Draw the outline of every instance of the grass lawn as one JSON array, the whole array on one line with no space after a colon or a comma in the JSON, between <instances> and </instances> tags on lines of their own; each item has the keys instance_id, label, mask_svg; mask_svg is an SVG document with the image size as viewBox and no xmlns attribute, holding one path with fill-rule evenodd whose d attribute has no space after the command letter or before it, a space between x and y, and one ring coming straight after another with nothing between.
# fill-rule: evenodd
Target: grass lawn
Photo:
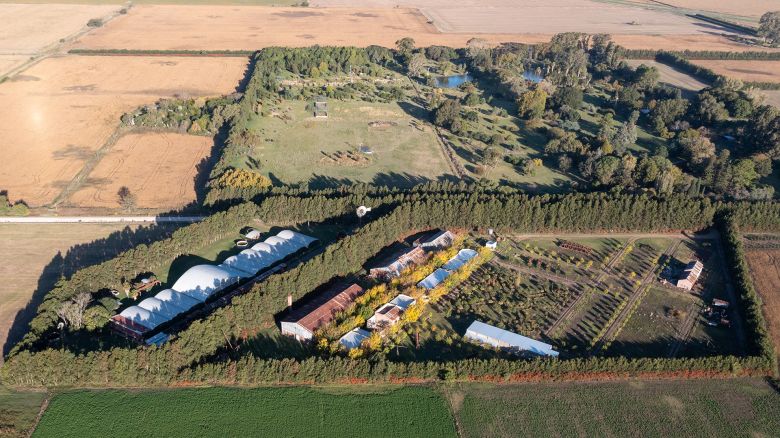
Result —
<instances>
[{"instance_id":1,"label":"grass lawn","mask_svg":"<svg viewBox=\"0 0 780 438\"><path fill-rule=\"evenodd\" d=\"M635 357L667 357L670 347L685 316L684 312L676 316L671 313L676 310L686 312L690 305L695 301L695 297L685 291L673 291L665 288L651 287L647 292L642 301L611 346L608 354Z\"/></svg>"},{"instance_id":2,"label":"grass lawn","mask_svg":"<svg viewBox=\"0 0 780 438\"><path fill-rule=\"evenodd\" d=\"M556 383L497 386L491 385L465 385L452 388L448 392L465 437L573 436L657 437L680 436L722 437L776 436L780 426L780 394L760 379L735 379L731 380L670 381L638 381L611 383Z\"/></svg>"},{"instance_id":3,"label":"grass lawn","mask_svg":"<svg viewBox=\"0 0 780 438\"><path fill-rule=\"evenodd\" d=\"M252 152L252 159L257 162L259 171L269 175L272 180L286 183L307 182L314 187L331 187L350 182L370 182L380 185L407 187L426 180L434 180L449 173L449 168L433 131L417 118L422 109L408 102L392 103L376 103L361 101L340 101L332 99L328 101L329 115L326 119L313 117L305 101L283 101L277 114L253 119L252 128L263 140ZM373 154L359 152L361 146L369 147ZM339 153L344 154L351 153L352 157L338 157ZM372 122L378 122L379 126L368 126ZM238 167L247 163L232 163Z\"/></svg>"},{"instance_id":4,"label":"grass lawn","mask_svg":"<svg viewBox=\"0 0 780 438\"><path fill-rule=\"evenodd\" d=\"M27 436L28 431L31 429L45 397L47 393L41 392L19 392L0 387L0 436Z\"/></svg>"},{"instance_id":5,"label":"grass lawn","mask_svg":"<svg viewBox=\"0 0 780 438\"><path fill-rule=\"evenodd\" d=\"M64 392L54 397L35 432L36 437L70 437L207 436L222 437L257 436L280 437L388 437L405 436L450 437L455 435L454 424L445 400L430 387L360 387L306 388L301 387L248 389L220 388L143 391L125 391L117 390Z\"/></svg>"}]
</instances>

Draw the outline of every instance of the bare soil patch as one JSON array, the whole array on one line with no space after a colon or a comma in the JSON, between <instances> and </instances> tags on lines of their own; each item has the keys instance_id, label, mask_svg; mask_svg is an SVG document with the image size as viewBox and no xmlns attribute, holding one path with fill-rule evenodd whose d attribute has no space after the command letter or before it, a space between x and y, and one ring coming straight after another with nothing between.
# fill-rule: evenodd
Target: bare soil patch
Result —
<instances>
[{"instance_id":1,"label":"bare soil patch","mask_svg":"<svg viewBox=\"0 0 780 438\"><path fill-rule=\"evenodd\" d=\"M780 352L780 250L776 249L764 249L762 250L750 250L746 252L746 256L756 288L763 302L763 307L764 315L768 322L770 334L773 340L776 352Z\"/></svg>"},{"instance_id":2,"label":"bare soil patch","mask_svg":"<svg viewBox=\"0 0 780 438\"><path fill-rule=\"evenodd\" d=\"M745 81L768 82L780 82L780 61L763 61L749 60L745 61L739 60L698 60L693 62L712 70L719 74L731 77Z\"/></svg>"},{"instance_id":3,"label":"bare soil patch","mask_svg":"<svg viewBox=\"0 0 780 438\"><path fill-rule=\"evenodd\" d=\"M52 44L56 44L61 38L65 38L85 28L88 20L105 16L118 9L117 5L80 5L50 4L0 4L0 50L0 54L9 55L32 54Z\"/></svg>"},{"instance_id":4,"label":"bare soil patch","mask_svg":"<svg viewBox=\"0 0 780 438\"><path fill-rule=\"evenodd\" d=\"M118 141L90 174L81 189L71 196L69 204L80 207L102 207L115 208L119 206L117 194L120 187L125 186L136 196L136 207L175 209L196 200L195 181L198 164L208 156L213 145L212 138L208 137L169 133L127 134Z\"/></svg>"},{"instance_id":5,"label":"bare soil patch","mask_svg":"<svg viewBox=\"0 0 780 438\"><path fill-rule=\"evenodd\" d=\"M679 8L713 12L721 14L725 14L758 18L765 12L778 9L778 3L774 0L722 0L718 1L708 0L659 0L663 3ZM650 4L658 4L659 2L652 0L641 0L645 3Z\"/></svg>"},{"instance_id":6,"label":"bare soil patch","mask_svg":"<svg viewBox=\"0 0 780 438\"><path fill-rule=\"evenodd\" d=\"M68 56L47 59L24 71L22 81L15 77L0 86L0 190L8 190L11 198L24 200L33 207L50 203L78 172L86 161L114 132L122 114L144 104L151 103L162 97L181 96L214 96L233 92L244 75L248 58L166 57L112 57Z\"/></svg>"}]
</instances>

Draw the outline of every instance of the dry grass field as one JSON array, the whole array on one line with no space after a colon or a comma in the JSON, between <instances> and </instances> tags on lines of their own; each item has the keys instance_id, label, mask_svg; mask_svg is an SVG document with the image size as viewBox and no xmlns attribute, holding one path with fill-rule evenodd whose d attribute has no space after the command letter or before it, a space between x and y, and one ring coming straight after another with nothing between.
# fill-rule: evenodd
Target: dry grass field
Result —
<instances>
[{"instance_id":1,"label":"dry grass field","mask_svg":"<svg viewBox=\"0 0 780 438\"><path fill-rule=\"evenodd\" d=\"M50 289L63 271L67 272L76 264L83 266L117 252L104 247L83 251L77 251L78 256L71 256L64 259L57 254L65 256L67 251L74 246L107 237L112 233L124 229L128 225L110 224L0 224L0 276L3 280L0 284L0 346L5 345L11 327L18 314L28 303L38 288Z\"/></svg>"},{"instance_id":2,"label":"dry grass field","mask_svg":"<svg viewBox=\"0 0 780 438\"><path fill-rule=\"evenodd\" d=\"M74 5L52 4L0 4L0 20L3 24L0 28L0 54L6 55L17 54L32 54L52 44L56 44L61 38L65 38L82 30L90 19L104 17L117 9L116 5Z\"/></svg>"},{"instance_id":3,"label":"dry grass field","mask_svg":"<svg viewBox=\"0 0 780 438\"><path fill-rule=\"evenodd\" d=\"M628 64L634 67L644 64L648 66L656 67L658 69L660 76L660 82L688 91L698 91L708 86L706 84L685 73L679 71L665 64L649 60L627 60Z\"/></svg>"},{"instance_id":4,"label":"dry grass field","mask_svg":"<svg viewBox=\"0 0 780 438\"><path fill-rule=\"evenodd\" d=\"M548 4L539 0L523 0L530 6L521 8L507 0L488 0L487 4L474 5L467 3L448 8L436 7L442 0L437 0L420 10L413 7L396 7L384 1L363 2L344 0L336 6L301 8L248 6L139 5L104 26L85 35L74 45L79 48L103 49L216 50L220 49L251 50L269 46L349 45L364 46L372 44L391 46L400 38L410 36L421 46L435 44L462 46L472 37L477 36L494 43L511 41L531 43L546 42L554 33L572 30L612 33L616 42L628 48L723 50L758 50L752 46L738 45L726 38L679 15L637 8L580 0L565 2L561 0Z\"/></svg>"},{"instance_id":5,"label":"dry grass field","mask_svg":"<svg viewBox=\"0 0 780 438\"><path fill-rule=\"evenodd\" d=\"M10 198L24 200L32 206L42 206L52 201L115 130L122 114L140 105L151 103L162 97L177 96L210 96L233 92L244 75L248 60L244 58L160 57L108 57L66 56L46 59L0 85L0 189L9 191Z\"/></svg>"},{"instance_id":6,"label":"dry grass field","mask_svg":"<svg viewBox=\"0 0 780 438\"><path fill-rule=\"evenodd\" d=\"M766 104L772 105L780 107L780 90L761 90L760 92L763 97Z\"/></svg>"},{"instance_id":7,"label":"dry grass field","mask_svg":"<svg viewBox=\"0 0 780 438\"><path fill-rule=\"evenodd\" d=\"M719 74L745 81L768 82L780 82L780 61L730 60L698 60L693 63L713 70Z\"/></svg>"},{"instance_id":8,"label":"dry grass field","mask_svg":"<svg viewBox=\"0 0 780 438\"><path fill-rule=\"evenodd\" d=\"M757 19L767 11L778 10L779 6L777 0L676 0L662 0L663 3L679 8L703 11L739 16L751 17ZM653 0L640 0L644 3L657 6L658 2Z\"/></svg>"},{"instance_id":9,"label":"dry grass field","mask_svg":"<svg viewBox=\"0 0 780 438\"><path fill-rule=\"evenodd\" d=\"M90 174L81 189L72 195L68 204L79 207L101 207L114 208L119 207L117 193L120 187L125 186L135 195L137 207L148 208L176 209L196 200L195 185L197 165L209 155L213 142L211 137L166 133L126 134L116 143Z\"/></svg>"},{"instance_id":10,"label":"dry grass field","mask_svg":"<svg viewBox=\"0 0 780 438\"><path fill-rule=\"evenodd\" d=\"M774 342L776 352L780 352L780 249L763 249L761 250L750 250L746 251L746 255L757 291L762 298L764 314L768 321L770 334Z\"/></svg>"}]
</instances>

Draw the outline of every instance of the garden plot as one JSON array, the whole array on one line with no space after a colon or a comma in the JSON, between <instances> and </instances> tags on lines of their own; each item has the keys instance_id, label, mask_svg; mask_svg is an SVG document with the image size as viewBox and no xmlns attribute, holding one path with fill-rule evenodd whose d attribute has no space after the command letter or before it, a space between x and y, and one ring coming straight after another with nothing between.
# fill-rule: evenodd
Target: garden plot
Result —
<instances>
[{"instance_id":1,"label":"garden plot","mask_svg":"<svg viewBox=\"0 0 780 438\"><path fill-rule=\"evenodd\" d=\"M328 118L315 118L304 101L282 101L279 110L254 119L252 127L262 141L255 145L251 154L252 165L272 179L286 183L304 182L316 187L333 186L354 182L369 182L382 186L408 186L427 180L435 180L449 173L448 165L432 129L408 113L421 110L406 102L396 103L375 103L360 101L345 101L329 100ZM235 162L236 166L246 166L247 162Z\"/></svg>"}]
</instances>

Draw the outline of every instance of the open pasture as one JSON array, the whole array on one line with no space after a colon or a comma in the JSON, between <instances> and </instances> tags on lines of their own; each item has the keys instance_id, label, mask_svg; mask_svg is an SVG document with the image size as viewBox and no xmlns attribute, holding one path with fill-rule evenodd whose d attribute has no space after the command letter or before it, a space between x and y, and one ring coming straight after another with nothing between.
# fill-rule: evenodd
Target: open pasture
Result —
<instances>
[{"instance_id":1,"label":"open pasture","mask_svg":"<svg viewBox=\"0 0 780 438\"><path fill-rule=\"evenodd\" d=\"M162 97L181 96L186 97L222 95L234 91L244 74L248 62L247 58L121 57L66 56L46 59L0 85L0 163L0 189L9 191L9 197L15 200L22 199L33 207L51 203L117 128L122 114L144 104L152 103Z\"/></svg>"},{"instance_id":2,"label":"open pasture","mask_svg":"<svg viewBox=\"0 0 780 438\"><path fill-rule=\"evenodd\" d=\"M429 387L402 387L396 388L367 386L356 388L339 387L325 388L265 388L251 389L217 388L150 391L82 391L61 393L54 397L33 436L41 437L165 436L313 436L317 437L402 436L455 437L455 427L443 397Z\"/></svg>"},{"instance_id":3,"label":"open pasture","mask_svg":"<svg viewBox=\"0 0 780 438\"><path fill-rule=\"evenodd\" d=\"M266 173L273 179L286 183L307 182L316 186L325 186L347 182L373 182L378 185L407 186L425 179L435 179L450 172L447 163L432 129L407 112L423 110L408 103L375 103L360 101L344 101L330 100L328 118L315 118L304 101L283 101L276 112L254 119L252 127L263 141L254 147L252 156L261 172ZM368 147L371 153L361 152L360 147Z\"/></svg>"},{"instance_id":4,"label":"open pasture","mask_svg":"<svg viewBox=\"0 0 780 438\"><path fill-rule=\"evenodd\" d=\"M169 133L152 133L129 134L122 137L101 160L96 167L87 177L81 188L69 198L68 204L79 207L98 207L115 208L119 206L118 191L120 187L127 186L136 199L136 208L173 209L184 206L196 199L196 181L198 164L207 159L213 145L213 139L209 137Z\"/></svg>"},{"instance_id":5,"label":"open pasture","mask_svg":"<svg viewBox=\"0 0 780 438\"><path fill-rule=\"evenodd\" d=\"M760 379L735 379L731 380L637 381L598 383L552 383L513 385L464 385L451 388L447 393L465 437L568 436L697 436L720 437L749 436L773 436L780 427L780 393Z\"/></svg>"}]
</instances>

